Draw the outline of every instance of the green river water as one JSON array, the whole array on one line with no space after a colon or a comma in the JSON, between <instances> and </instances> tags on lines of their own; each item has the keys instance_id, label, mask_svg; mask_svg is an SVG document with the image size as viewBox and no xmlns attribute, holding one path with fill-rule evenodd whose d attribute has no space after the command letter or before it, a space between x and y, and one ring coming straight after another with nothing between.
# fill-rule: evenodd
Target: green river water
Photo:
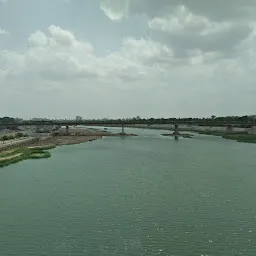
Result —
<instances>
[{"instance_id":1,"label":"green river water","mask_svg":"<svg viewBox=\"0 0 256 256\"><path fill-rule=\"evenodd\" d=\"M84 144L60 147L51 151L52 155L50 159L24 161L0 170L0 256L32 256L43 255L56 256L61 255L84 256L149 256L153 255L194 256L229 256L233 255L256 256L256 145L235 142L211 136L197 135L192 139L181 139L176 142L173 138L161 137L163 131L126 129L126 131L138 133L139 137L121 138L107 138Z\"/></svg>"}]
</instances>

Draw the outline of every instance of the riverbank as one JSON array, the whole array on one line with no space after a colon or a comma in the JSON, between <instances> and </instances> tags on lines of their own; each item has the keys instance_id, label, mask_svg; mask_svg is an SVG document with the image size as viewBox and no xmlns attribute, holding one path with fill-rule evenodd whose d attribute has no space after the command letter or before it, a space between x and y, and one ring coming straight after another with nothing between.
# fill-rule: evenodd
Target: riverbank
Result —
<instances>
[{"instance_id":1,"label":"riverbank","mask_svg":"<svg viewBox=\"0 0 256 256\"><path fill-rule=\"evenodd\" d=\"M30 140L25 143L15 144L1 148L0 155L0 168L25 160L30 159L36 159L47 158L51 157L49 150L54 148L58 146L79 144L94 141L100 139L104 136L138 136L134 134L126 134L122 135L122 134L103 133L98 132L96 136L80 135L68 135L50 136L43 139L38 139L34 138Z\"/></svg>"},{"instance_id":2,"label":"riverbank","mask_svg":"<svg viewBox=\"0 0 256 256\"><path fill-rule=\"evenodd\" d=\"M244 134L225 134L227 135L222 135L222 138L232 140L234 140L238 142L251 143L256 143L256 135Z\"/></svg>"},{"instance_id":3,"label":"riverbank","mask_svg":"<svg viewBox=\"0 0 256 256\"><path fill-rule=\"evenodd\" d=\"M0 153L0 168L25 160L32 159L38 159L47 158L51 157L51 153L48 150L52 149L58 146L78 144L87 142L102 138L102 136L53 136L55 137L50 137L42 140L38 139L34 139L26 143L26 147L24 144L15 144L9 147L3 148Z\"/></svg>"},{"instance_id":4,"label":"riverbank","mask_svg":"<svg viewBox=\"0 0 256 256\"><path fill-rule=\"evenodd\" d=\"M219 132L200 132L199 134L209 135L223 137L221 138L232 140L234 140L238 142L251 143L256 143L256 135L243 133L239 133L227 134Z\"/></svg>"},{"instance_id":5,"label":"riverbank","mask_svg":"<svg viewBox=\"0 0 256 256\"><path fill-rule=\"evenodd\" d=\"M90 136L72 135L69 135L65 136L54 136L47 138L43 140L34 141L30 146L40 146L49 145L49 144L57 146L70 145L79 144L88 142L103 138L101 137L103 136Z\"/></svg>"}]
</instances>

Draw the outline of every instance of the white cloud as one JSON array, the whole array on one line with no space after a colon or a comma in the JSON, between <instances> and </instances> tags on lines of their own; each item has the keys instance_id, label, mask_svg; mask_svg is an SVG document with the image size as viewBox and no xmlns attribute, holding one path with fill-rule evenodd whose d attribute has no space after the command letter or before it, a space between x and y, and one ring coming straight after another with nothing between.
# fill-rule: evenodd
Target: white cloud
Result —
<instances>
[{"instance_id":1,"label":"white cloud","mask_svg":"<svg viewBox=\"0 0 256 256\"><path fill-rule=\"evenodd\" d=\"M189 30L199 34L200 35L206 35L224 32L231 28L232 24L228 22L211 22L207 17L194 14L190 11L184 5L180 5L175 8L172 14L164 17L156 17L149 21L149 27L153 29L161 30L165 32L174 33L184 33Z\"/></svg>"},{"instance_id":2,"label":"white cloud","mask_svg":"<svg viewBox=\"0 0 256 256\"><path fill-rule=\"evenodd\" d=\"M256 60L255 62L256 56L256 22L254 22L250 24L250 26L252 30L251 34L245 39L239 43L236 47L236 49L239 54L239 60L242 66L249 71L253 72L256 68Z\"/></svg>"},{"instance_id":3,"label":"white cloud","mask_svg":"<svg viewBox=\"0 0 256 256\"><path fill-rule=\"evenodd\" d=\"M197 0L182 2L179 0L163 0L159 1L151 0L101 0L101 8L105 14L107 16L114 21L135 16L147 17L148 33L154 41L160 41L167 46L172 48L174 53L180 56L184 56L188 50L192 50L198 48L205 52L221 52L224 58L233 54L233 50L238 43L249 35L251 31L249 24L255 18L252 14L256 7L251 0L245 0L242 5L240 0L225 0L227 1L215 0L218 2L213 4L203 0Z\"/></svg>"},{"instance_id":4,"label":"white cloud","mask_svg":"<svg viewBox=\"0 0 256 256\"><path fill-rule=\"evenodd\" d=\"M220 53L216 52L209 52L205 53L201 51L203 50L197 49L192 49L194 50L190 50L187 52L188 58L189 63L190 63L193 65L198 65L206 64L210 62L213 63L218 60L219 57L220 59Z\"/></svg>"},{"instance_id":5,"label":"white cloud","mask_svg":"<svg viewBox=\"0 0 256 256\"><path fill-rule=\"evenodd\" d=\"M34 33L28 38L29 46L34 46L32 47L39 46L47 46L49 42L48 43L48 39L47 37L43 32L39 31L38 31Z\"/></svg>"},{"instance_id":6,"label":"white cloud","mask_svg":"<svg viewBox=\"0 0 256 256\"><path fill-rule=\"evenodd\" d=\"M5 30L0 28L0 35L7 35L8 33L9 32Z\"/></svg>"},{"instance_id":7,"label":"white cloud","mask_svg":"<svg viewBox=\"0 0 256 256\"><path fill-rule=\"evenodd\" d=\"M254 0L225 0L227 1L219 0L211 1L211 2L203 0L184 1L176 0L163 0L159 1L153 0L101 0L101 10L111 19L113 15L115 20L120 19L134 15L138 15L145 14L151 19L155 17L167 16L171 12L178 6L183 3L191 12L199 16L204 16L211 17L211 19L218 21L229 20L254 19L256 6Z\"/></svg>"},{"instance_id":8,"label":"white cloud","mask_svg":"<svg viewBox=\"0 0 256 256\"><path fill-rule=\"evenodd\" d=\"M8 76L12 76L20 70L25 73L31 73L38 76L42 79L50 81L77 80L96 80L102 83L109 82L112 80L122 80L129 77L132 79L140 78L147 74L150 78L152 69L150 64L150 60L160 60L168 57L172 57L172 50L166 46L151 40L128 38L124 40L120 51L113 52L105 56L100 57L95 54L93 47L90 43L78 40L70 31L62 29L60 27L52 25L48 28L49 36L41 31L37 31L29 36L29 46L27 51L22 54L11 52L1 51Z\"/></svg>"},{"instance_id":9,"label":"white cloud","mask_svg":"<svg viewBox=\"0 0 256 256\"><path fill-rule=\"evenodd\" d=\"M42 1L40 18L29 14L38 12L38 7L30 1L8 1L12 4L0 5L2 23L12 32L10 37L0 37L0 110L7 115L36 115L69 116L82 115L87 117L144 115L151 116L177 116L223 114L245 114L255 110L256 33L255 16L256 0L217 0L213 1L199 0L188 1L172 0L100 0L101 18L92 1L58 0L53 5L48 1ZM55 25L49 26L49 20L54 19ZM22 19L26 26L19 26ZM10 104L11 98L16 104ZM1 30L3 35L8 31ZM107 23L105 15L110 19ZM10 18L15 15L15 21ZM21 4L24 9L20 12ZM79 21L76 19L79 12Z\"/></svg>"},{"instance_id":10,"label":"white cloud","mask_svg":"<svg viewBox=\"0 0 256 256\"><path fill-rule=\"evenodd\" d=\"M46 33L37 31L28 37L29 47L22 53L8 50L0 49L0 86L3 93L0 97L1 107L6 101L3 95L11 95L10 91L22 94L18 97L18 101L23 97L32 104L34 97L42 96L42 114L47 111L71 113L85 107L97 116L105 115L110 112L115 116L133 115L137 110L139 115L173 115L175 112L168 112L180 105L182 100L196 106L188 106L188 110L183 110L183 115L190 115L196 108L200 108L200 102L204 99L208 104L201 114L212 112L218 101L227 96L230 90L239 92L241 97L250 96L255 90L253 78L256 70L251 54L256 57L255 38L255 31L241 45L237 46L235 58L228 59L223 58L220 52L214 51L205 52L198 48L188 50L183 58L176 57L171 47L150 38L138 38L128 37L124 39L121 48L104 56L98 55L91 43L80 40L70 31L51 24ZM245 99L244 109L253 109L252 101ZM116 106L123 103L126 109L121 109ZM153 102L157 104L156 108L151 107ZM92 110L96 103L98 110ZM248 60L247 68L243 65ZM72 103L72 108L67 107ZM43 102L47 101L47 107Z\"/></svg>"},{"instance_id":11,"label":"white cloud","mask_svg":"<svg viewBox=\"0 0 256 256\"><path fill-rule=\"evenodd\" d=\"M138 39L132 38L128 38L123 41L123 45L121 53L128 59L132 59L138 62L141 62L153 59L154 60L159 59L157 60L165 59L169 57L170 59L173 55L173 51L170 48L163 44L154 41L150 39L143 39L145 38Z\"/></svg>"},{"instance_id":12,"label":"white cloud","mask_svg":"<svg viewBox=\"0 0 256 256\"><path fill-rule=\"evenodd\" d=\"M122 0L124 1L116 0L104 0L106 1L101 1L100 7L108 17L112 20L119 20L121 19L128 14L129 2L129 0Z\"/></svg>"}]
</instances>

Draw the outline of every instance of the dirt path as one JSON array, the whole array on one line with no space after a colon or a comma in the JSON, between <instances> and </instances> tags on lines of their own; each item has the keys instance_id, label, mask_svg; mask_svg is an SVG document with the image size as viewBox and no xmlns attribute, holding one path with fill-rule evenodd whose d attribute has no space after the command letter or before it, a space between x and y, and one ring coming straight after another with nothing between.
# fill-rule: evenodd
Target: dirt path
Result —
<instances>
[{"instance_id":1,"label":"dirt path","mask_svg":"<svg viewBox=\"0 0 256 256\"><path fill-rule=\"evenodd\" d=\"M9 156L4 157L0 157L0 161L3 160L7 160L15 158L20 156L21 155L23 154L21 153L17 153L17 154Z\"/></svg>"}]
</instances>

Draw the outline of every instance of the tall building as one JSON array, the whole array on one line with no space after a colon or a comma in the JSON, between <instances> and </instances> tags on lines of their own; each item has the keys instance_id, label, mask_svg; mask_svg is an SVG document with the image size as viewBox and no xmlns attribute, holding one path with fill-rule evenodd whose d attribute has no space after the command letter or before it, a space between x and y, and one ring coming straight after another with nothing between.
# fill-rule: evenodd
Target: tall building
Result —
<instances>
[{"instance_id":1,"label":"tall building","mask_svg":"<svg viewBox=\"0 0 256 256\"><path fill-rule=\"evenodd\" d=\"M76 121L82 121L82 117L80 116L76 116Z\"/></svg>"}]
</instances>

